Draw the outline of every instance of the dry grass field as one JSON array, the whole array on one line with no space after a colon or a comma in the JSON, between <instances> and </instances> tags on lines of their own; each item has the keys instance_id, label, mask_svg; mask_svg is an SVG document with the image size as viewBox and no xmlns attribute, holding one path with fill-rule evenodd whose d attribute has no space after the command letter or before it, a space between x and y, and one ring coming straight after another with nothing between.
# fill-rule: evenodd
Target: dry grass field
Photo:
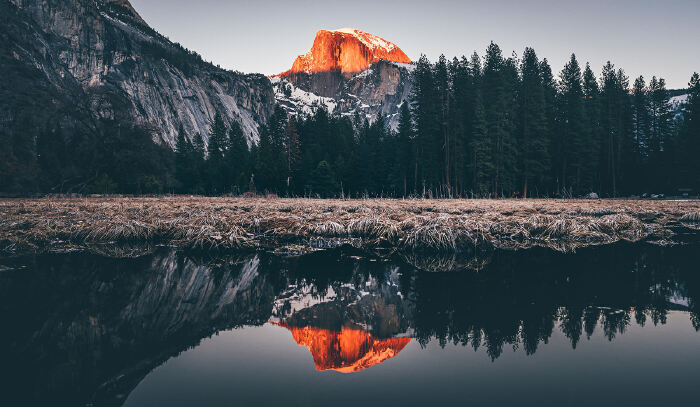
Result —
<instances>
[{"instance_id":1,"label":"dry grass field","mask_svg":"<svg viewBox=\"0 0 700 407\"><path fill-rule=\"evenodd\" d=\"M365 249L388 248L407 255L431 253L460 253L483 249L514 249L543 246L563 251L573 250L579 247L626 241L652 241L670 243L700 230L700 201L588 200L334 200L180 197L140 198L109 197L70 199L0 199L0 251L8 254L35 251L103 248L112 245L174 245L181 248L212 250L278 249L305 250L348 244Z\"/></svg>"}]
</instances>

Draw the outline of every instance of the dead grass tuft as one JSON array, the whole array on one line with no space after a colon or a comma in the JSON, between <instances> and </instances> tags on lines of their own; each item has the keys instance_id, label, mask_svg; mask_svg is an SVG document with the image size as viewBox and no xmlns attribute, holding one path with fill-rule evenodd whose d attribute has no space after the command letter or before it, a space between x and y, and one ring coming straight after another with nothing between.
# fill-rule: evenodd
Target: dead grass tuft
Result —
<instances>
[{"instance_id":1,"label":"dead grass tuft","mask_svg":"<svg viewBox=\"0 0 700 407\"><path fill-rule=\"evenodd\" d=\"M682 216L680 220L683 222L690 223L700 223L700 211L696 211L698 212L693 212L687 213Z\"/></svg>"}]
</instances>

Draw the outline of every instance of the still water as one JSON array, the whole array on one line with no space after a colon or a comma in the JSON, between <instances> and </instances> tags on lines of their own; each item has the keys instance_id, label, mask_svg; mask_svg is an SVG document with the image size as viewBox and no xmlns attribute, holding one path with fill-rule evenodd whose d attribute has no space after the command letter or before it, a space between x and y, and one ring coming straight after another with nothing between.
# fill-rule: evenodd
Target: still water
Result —
<instances>
[{"instance_id":1,"label":"still water","mask_svg":"<svg viewBox=\"0 0 700 407\"><path fill-rule=\"evenodd\" d=\"M673 405L700 405L700 250L693 246L669 247L619 245L564 254L538 249L521 252L498 252L480 259L430 258L373 258L346 252L329 252L300 257L283 257L264 253L213 258L164 250L129 260L81 253L41 255L0 260L0 321L1 405L101 406L410 405Z\"/></svg>"}]
</instances>

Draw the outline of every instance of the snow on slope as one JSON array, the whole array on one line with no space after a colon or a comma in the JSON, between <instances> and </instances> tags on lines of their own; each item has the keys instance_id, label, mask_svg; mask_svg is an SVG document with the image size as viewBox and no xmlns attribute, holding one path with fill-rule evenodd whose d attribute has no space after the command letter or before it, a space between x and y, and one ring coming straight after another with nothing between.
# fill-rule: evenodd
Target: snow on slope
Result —
<instances>
[{"instance_id":1,"label":"snow on slope","mask_svg":"<svg viewBox=\"0 0 700 407\"><path fill-rule=\"evenodd\" d=\"M673 112L675 118L677 118L683 114L682 112L683 106L687 103L689 94L683 94L685 95L674 96L669 99L669 105L671 112Z\"/></svg>"},{"instance_id":2,"label":"snow on slope","mask_svg":"<svg viewBox=\"0 0 700 407\"><path fill-rule=\"evenodd\" d=\"M312 115L322 106L332 115L351 117L358 115L372 122L376 119L378 114L384 114L387 119L387 125L392 129L396 130L398 126L399 110L411 93L412 74L415 68L414 64L383 61L352 76L341 88L340 92L334 97L324 97L297 86L288 78L276 76L270 78L274 88L276 101L291 115L305 117ZM396 71L387 75L386 66L394 66L399 68L398 78Z\"/></svg>"},{"instance_id":3,"label":"snow on slope","mask_svg":"<svg viewBox=\"0 0 700 407\"><path fill-rule=\"evenodd\" d=\"M674 96L669 99L669 103L672 109L676 109L680 108L683 104L687 103L689 95L687 94L683 94L685 95Z\"/></svg>"},{"instance_id":4,"label":"snow on slope","mask_svg":"<svg viewBox=\"0 0 700 407\"><path fill-rule=\"evenodd\" d=\"M295 86L287 81L280 81L278 77L273 82L275 97L280 105L292 115L300 115L304 117L314 114L320 107L324 107L332 115L339 103L333 98L319 96L313 93L305 91ZM284 92L286 87L287 93Z\"/></svg>"},{"instance_id":5,"label":"snow on slope","mask_svg":"<svg viewBox=\"0 0 700 407\"><path fill-rule=\"evenodd\" d=\"M383 38L377 36L363 31L351 28L342 28L335 30L330 30L331 32L335 32L348 34L352 35L359 40L365 45L372 50L382 49L387 53L395 49L396 49L396 45L383 39Z\"/></svg>"}]
</instances>

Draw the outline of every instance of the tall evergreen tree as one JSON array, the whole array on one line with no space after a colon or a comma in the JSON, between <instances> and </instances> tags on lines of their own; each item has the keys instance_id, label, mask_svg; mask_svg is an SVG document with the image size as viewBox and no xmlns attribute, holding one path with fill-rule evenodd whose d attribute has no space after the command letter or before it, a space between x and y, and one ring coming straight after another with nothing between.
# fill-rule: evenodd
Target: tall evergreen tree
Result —
<instances>
[{"instance_id":1,"label":"tall evergreen tree","mask_svg":"<svg viewBox=\"0 0 700 407\"><path fill-rule=\"evenodd\" d=\"M658 191L664 190L668 188L669 184L666 179L670 163L666 158L666 145L669 141L671 136L671 114L669 102L669 95L663 78L658 79L654 76L650 82L649 87L649 100L650 112L649 141L648 145L649 155L649 166L656 171L649 171L649 181L654 189Z\"/></svg>"},{"instance_id":2,"label":"tall evergreen tree","mask_svg":"<svg viewBox=\"0 0 700 407\"><path fill-rule=\"evenodd\" d=\"M549 185L546 190L550 192L559 185L552 185L552 180L559 180L558 171L558 150L557 106L557 84L554 78L551 67L545 57L540 63L540 72L544 96L545 126L544 132L549 148L550 163L549 176Z\"/></svg>"},{"instance_id":3,"label":"tall evergreen tree","mask_svg":"<svg viewBox=\"0 0 700 407\"><path fill-rule=\"evenodd\" d=\"M176 138L175 157L176 178L180 184L180 188L179 192L193 192L192 188L196 182L198 182L195 165L194 156L194 149L191 143L187 138L183 127L181 125Z\"/></svg>"},{"instance_id":4,"label":"tall evergreen tree","mask_svg":"<svg viewBox=\"0 0 700 407\"><path fill-rule=\"evenodd\" d=\"M650 141L649 137L650 113L650 107L647 95L646 83L642 75L634 80L633 91L633 135L631 152L632 154L632 163L630 170L639 174L643 172L648 175L649 155ZM637 189L640 185L635 185L633 189Z\"/></svg>"},{"instance_id":5,"label":"tall evergreen tree","mask_svg":"<svg viewBox=\"0 0 700 407\"><path fill-rule=\"evenodd\" d=\"M696 71L692 76L688 84L688 98L686 103L683 108L683 123L680 130L680 144L682 153L678 154L679 160L678 168L680 168L681 173L679 183L680 188L692 188L696 194L700 192L700 160L697 159L700 157L700 76Z\"/></svg>"},{"instance_id":6,"label":"tall evergreen tree","mask_svg":"<svg viewBox=\"0 0 700 407\"><path fill-rule=\"evenodd\" d=\"M415 121L418 167L418 179L421 184L422 194L430 193L439 186L440 160L440 145L435 142L440 134L439 107L436 102L434 78L432 67L429 61L425 55L421 55L414 71L414 79L412 99L413 116Z\"/></svg>"},{"instance_id":7,"label":"tall evergreen tree","mask_svg":"<svg viewBox=\"0 0 700 407\"><path fill-rule=\"evenodd\" d=\"M210 193L219 194L226 192L226 184L227 172L224 163L223 157L227 150L228 132L227 126L222 116L217 111L210 126L210 131L207 149L207 157L206 168L208 189Z\"/></svg>"},{"instance_id":8,"label":"tall evergreen tree","mask_svg":"<svg viewBox=\"0 0 700 407\"><path fill-rule=\"evenodd\" d=\"M520 86L519 67L519 61L516 53L514 51L512 56L505 60L503 73L506 105L505 114L506 121L505 125L506 133L500 147L501 155L500 163L502 171L498 171L501 181L501 195L505 196L518 194L520 190L518 183L520 146L518 145L517 132L518 94Z\"/></svg>"},{"instance_id":9,"label":"tall evergreen tree","mask_svg":"<svg viewBox=\"0 0 700 407\"><path fill-rule=\"evenodd\" d=\"M204 182L206 174L205 161L204 157L205 153L204 141L201 133L197 132L192 140L192 167L193 179L196 180L191 187L193 193L205 193Z\"/></svg>"},{"instance_id":10,"label":"tall evergreen tree","mask_svg":"<svg viewBox=\"0 0 700 407\"><path fill-rule=\"evenodd\" d=\"M519 140L518 144L521 150L520 161L523 197L528 197L528 187L539 187L544 186L546 174L549 168L550 162L548 142L545 131L546 125L544 91L539 70L540 65L534 49L526 47L521 65L521 85L519 95Z\"/></svg>"},{"instance_id":11,"label":"tall evergreen tree","mask_svg":"<svg viewBox=\"0 0 700 407\"><path fill-rule=\"evenodd\" d=\"M603 190L613 196L617 196L625 187L620 182L624 179L623 175L629 172L624 170L627 163L623 161L625 146L633 138L632 127L632 109L628 89L629 85L628 79L622 70L615 71L613 63L607 62L603 69L601 80L601 130L602 180Z\"/></svg>"},{"instance_id":12,"label":"tall evergreen tree","mask_svg":"<svg viewBox=\"0 0 700 407\"><path fill-rule=\"evenodd\" d=\"M249 165L249 151L247 142L243 130L238 122L233 121L229 130L227 143L228 147L224 155L226 171L228 188L233 192L239 193L244 191L249 181L248 167Z\"/></svg>"},{"instance_id":13,"label":"tall evergreen tree","mask_svg":"<svg viewBox=\"0 0 700 407\"><path fill-rule=\"evenodd\" d=\"M284 139L286 134L287 124L287 114L278 104L273 114L266 125L260 126L260 140L258 145L255 169L255 177L256 185L259 191L274 192L280 192L286 190L286 181L288 177L287 168L288 168L286 156L284 152Z\"/></svg>"},{"instance_id":14,"label":"tall evergreen tree","mask_svg":"<svg viewBox=\"0 0 700 407\"><path fill-rule=\"evenodd\" d=\"M437 108L437 117L439 130L435 135L434 143L440 147L441 154L438 156L441 163L440 187L442 196L451 195L451 177L450 173L451 165L451 159L452 135L449 128L448 120L450 112L450 89L447 62L445 56L441 54L434 68L435 101Z\"/></svg>"},{"instance_id":15,"label":"tall evergreen tree","mask_svg":"<svg viewBox=\"0 0 700 407\"><path fill-rule=\"evenodd\" d=\"M409 108L408 103L403 103L401 107L398 127L397 140L397 145L394 168L395 178L400 187L399 191L402 191L402 196L406 197L411 191L415 189L414 178L417 164L415 160L413 140L414 136L413 123L412 116Z\"/></svg>"},{"instance_id":16,"label":"tall evergreen tree","mask_svg":"<svg viewBox=\"0 0 700 407\"><path fill-rule=\"evenodd\" d=\"M227 127L222 115L217 112L214 117L210 126L210 130L209 139L207 147L207 158L210 160L219 160L222 158L227 146Z\"/></svg>"},{"instance_id":17,"label":"tall evergreen tree","mask_svg":"<svg viewBox=\"0 0 700 407\"><path fill-rule=\"evenodd\" d=\"M295 185L301 166L301 143L299 134L297 130L296 122L294 118L290 118L288 121L285 136L285 152L287 167L287 186L288 192L296 190L296 185Z\"/></svg>"},{"instance_id":18,"label":"tall evergreen tree","mask_svg":"<svg viewBox=\"0 0 700 407\"><path fill-rule=\"evenodd\" d=\"M580 183L580 188L582 193L600 191L599 180L600 142L600 93L598 84L595 76L588 62L583 74L584 118L583 130L584 134L582 169Z\"/></svg>"},{"instance_id":19,"label":"tall evergreen tree","mask_svg":"<svg viewBox=\"0 0 700 407\"><path fill-rule=\"evenodd\" d=\"M328 162L324 160L319 163L311 175L311 183L309 188L312 194L325 198L336 197L338 190L338 186L335 174Z\"/></svg>"},{"instance_id":20,"label":"tall evergreen tree","mask_svg":"<svg viewBox=\"0 0 700 407\"><path fill-rule=\"evenodd\" d=\"M488 138L491 143L491 157L493 161L490 166L492 173L487 176L490 180L493 196L503 195L510 192L514 185L511 178L516 175L511 171L516 158L514 154L514 138L512 133L513 117L513 107L511 89L512 81L511 79L513 72L517 78L517 71L511 62L504 60L499 46L492 42L487 49L483 71L482 83L483 95L483 104L485 108L485 119Z\"/></svg>"},{"instance_id":21,"label":"tall evergreen tree","mask_svg":"<svg viewBox=\"0 0 700 407\"><path fill-rule=\"evenodd\" d=\"M55 129L51 130L46 129L39 132L37 137L36 146L37 162L39 169L38 185L41 189L56 192L62 192L64 184L66 180L65 169L68 165L68 156L63 132L59 124Z\"/></svg>"},{"instance_id":22,"label":"tall evergreen tree","mask_svg":"<svg viewBox=\"0 0 700 407\"><path fill-rule=\"evenodd\" d=\"M581 180L585 157L583 155L585 142L582 77L580 66L574 54L573 53L561 73L560 88L559 119L560 136L557 142L558 148L559 177L561 188L561 193L572 191L577 194L583 192Z\"/></svg>"},{"instance_id":23,"label":"tall evergreen tree","mask_svg":"<svg viewBox=\"0 0 700 407\"><path fill-rule=\"evenodd\" d=\"M475 99L474 112L473 131L470 143L470 149L472 172L472 184L473 192L482 197L488 196L491 192L491 177L494 172L493 169L494 161L492 155L491 143L489 139L484 108L480 92L478 92Z\"/></svg>"},{"instance_id":24,"label":"tall evergreen tree","mask_svg":"<svg viewBox=\"0 0 700 407\"><path fill-rule=\"evenodd\" d=\"M469 145L473 128L473 116L475 97L475 83L468 60L464 56L460 59L454 58L450 66L450 75L451 89L449 115L448 120L451 134L450 163L453 189L461 196L470 184L469 167L470 156L469 151Z\"/></svg>"}]
</instances>

